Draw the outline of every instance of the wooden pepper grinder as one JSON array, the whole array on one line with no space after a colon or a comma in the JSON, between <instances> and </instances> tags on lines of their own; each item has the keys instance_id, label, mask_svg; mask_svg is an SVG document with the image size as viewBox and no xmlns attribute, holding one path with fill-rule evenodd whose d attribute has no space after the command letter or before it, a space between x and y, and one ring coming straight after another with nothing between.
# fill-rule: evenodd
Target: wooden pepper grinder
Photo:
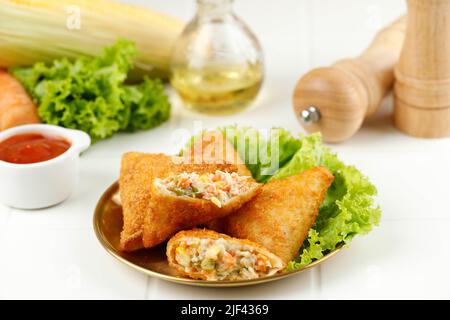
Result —
<instances>
[{"instance_id":1,"label":"wooden pepper grinder","mask_svg":"<svg viewBox=\"0 0 450 320\"><path fill-rule=\"evenodd\" d=\"M341 60L329 67L312 70L299 80L294 91L293 102L295 114L306 131L311 132L321 131L324 141L334 143L343 141L351 137L361 126L365 118L373 114L380 105L383 99L392 88L394 80L394 67L398 60L404 39L407 18L403 17L379 32L369 47L358 58Z\"/></svg>"},{"instance_id":2,"label":"wooden pepper grinder","mask_svg":"<svg viewBox=\"0 0 450 320\"><path fill-rule=\"evenodd\" d=\"M394 116L396 127L408 134L419 137L432 138L450 136L450 0L408 0L408 15L407 30L403 49L398 64L395 69L396 82L395 87L395 99Z\"/></svg>"}]
</instances>

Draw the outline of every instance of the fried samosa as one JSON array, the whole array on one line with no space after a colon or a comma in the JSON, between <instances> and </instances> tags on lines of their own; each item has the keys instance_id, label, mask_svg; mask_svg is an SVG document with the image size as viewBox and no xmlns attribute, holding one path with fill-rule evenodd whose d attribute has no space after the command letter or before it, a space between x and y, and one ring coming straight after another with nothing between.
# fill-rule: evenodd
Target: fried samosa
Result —
<instances>
[{"instance_id":1,"label":"fried samosa","mask_svg":"<svg viewBox=\"0 0 450 320\"><path fill-rule=\"evenodd\" d=\"M152 216L150 207L152 195L152 183L155 178L160 178L172 174L181 173L185 171L194 171L200 173L214 172L217 170L224 170L229 172L233 172L237 170L236 166L225 164L194 164L186 163L180 157L170 156L163 154L150 154L134 152L130 152L125 154L122 159L121 170L119 182L119 197L115 196L115 202L122 205L123 217L123 230L121 234L120 246L122 251L133 251L144 247L142 239L143 235L145 216L150 215L149 222Z\"/></svg>"},{"instance_id":2,"label":"fried samosa","mask_svg":"<svg viewBox=\"0 0 450 320\"><path fill-rule=\"evenodd\" d=\"M223 281L253 279L272 275L284 269L285 265L281 259L259 244L248 240L238 239L206 229L195 229L188 231L181 231L168 241L166 252L170 266L174 268L182 275L197 279L215 281Z\"/></svg>"},{"instance_id":3,"label":"fried samosa","mask_svg":"<svg viewBox=\"0 0 450 320\"><path fill-rule=\"evenodd\" d=\"M123 216L123 229L121 233L120 246L122 251L132 251L137 250L143 247L142 237L143 235L144 215L150 210L151 188L151 182L155 177L160 175L170 169L172 171L175 169L171 157L163 154L148 154L133 152L125 154L122 158L121 169L119 182L120 194L120 198L116 197L116 202L120 202L122 206Z\"/></svg>"},{"instance_id":4,"label":"fried samosa","mask_svg":"<svg viewBox=\"0 0 450 320\"><path fill-rule=\"evenodd\" d=\"M144 220L144 232L143 239L144 247L150 248L164 241L178 231L204 224L211 220L224 217L237 210L244 204L249 201L259 193L261 186L248 176L242 176L235 172L217 170L213 172L187 171L170 175L165 178L155 178L151 185L151 193L150 206ZM202 167L208 167L208 164L203 164Z\"/></svg>"},{"instance_id":5,"label":"fried samosa","mask_svg":"<svg viewBox=\"0 0 450 320\"><path fill-rule=\"evenodd\" d=\"M215 228L233 237L251 240L262 245L282 259L285 264L297 256L303 242L306 238L309 230L315 222L319 208L323 201L329 187L333 180L333 176L329 170L322 167L317 167L305 171L297 175L280 180L273 180L263 186L261 193L235 213L215 223Z\"/></svg>"},{"instance_id":6,"label":"fried samosa","mask_svg":"<svg viewBox=\"0 0 450 320\"><path fill-rule=\"evenodd\" d=\"M183 156L179 157L160 154L149 154L134 152L127 153L123 157L119 184L120 188L119 194L114 197L116 203L123 206L123 216L124 224L121 236L121 249L125 251L134 251L143 247L144 218L148 215L146 230L152 230L151 224L154 216L150 212L150 201L152 192L151 183L155 177L161 177L186 171L193 171L202 173L220 170L230 172L236 172L240 175L251 177L251 173L242 161L233 147L219 131L204 131L199 139L193 143L189 149L185 150ZM151 236L147 234L147 246L155 242L150 240Z\"/></svg>"},{"instance_id":7,"label":"fried samosa","mask_svg":"<svg viewBox=\"0 0 450 320\"><path fill-rule=\"evenodd\" d=\"M232 145L220 131L203 131L200 135L199 139L194 142L187 150L184 150L184 156L195 163L230 164L236 167L233 171L234 171L243 176L253 176L245 164L241 159Z\"/></svg>"}]
</instances>

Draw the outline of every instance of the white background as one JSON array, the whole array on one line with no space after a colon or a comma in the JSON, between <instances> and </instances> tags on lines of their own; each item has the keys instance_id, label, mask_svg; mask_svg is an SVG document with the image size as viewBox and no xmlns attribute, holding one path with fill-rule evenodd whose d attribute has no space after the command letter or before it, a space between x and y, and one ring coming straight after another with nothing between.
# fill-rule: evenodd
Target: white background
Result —
<instances>
[{"instance_id":1,"label":"white background","mask_svg":"<svg viewBox=\"0 0 450 320\"><path fill-rule=\"evenodd\" d=\"M380 190L378 200L383 210L382 224L367 237L356 238L348 248L325 264L292 278L254 287L227 289L212 289L188 287L150 278L123 265L107 254L95 237L92 226L92 214L97 201L105 189L117 178L121 154L127 151L172 152L177 148L177 142L170 139L172 130L181 127L192 131L194 120L202 120L207 127L236 123L264 128L281 126L296 132L301 131L291 109L292 90L298 78L312 67L327 65L340 58L355 56L367 46L376 30L405 12L404 0L236 0L235 10L250 26L260 39L266 55L266 79L262 92L253 108L239 115L219 118L206 117L183 110L176 102L171 121L154 130L133 134L122 134L95 145L82 156L80 189L66 202L50 209L35 211L19 211L0 206L0 298L86 298L153 299L218 298L233 299L256 298L285 299L379 298L450 298L450 168L450 139L426 140L405 136L391 125L391 101L387 100L381 111L363 127L358 134L346 143L333 147L346 162L354 164L370 177ZM186 20L194 14L194 2L187 0L142 0L137 2Z\"/></svg>"}]
</instances>

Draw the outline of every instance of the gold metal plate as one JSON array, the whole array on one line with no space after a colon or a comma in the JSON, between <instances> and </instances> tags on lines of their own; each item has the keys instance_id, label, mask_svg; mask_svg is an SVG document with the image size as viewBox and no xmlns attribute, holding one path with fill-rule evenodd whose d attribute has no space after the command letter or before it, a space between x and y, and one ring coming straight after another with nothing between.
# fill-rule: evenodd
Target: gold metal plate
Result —
<instances>
[{"instance_id":1,"label":"gold metal plate","mask_svg":"<svg viewBox=\"0 0 450 320\"><path fill-rule=\"evenodd\" d=\"M142 250L130 253L119 251L119 247L120 233L123 225L122 208L112 201L112 197L118 190L118 184L117 182L110 186L102 196L97 205L94 216L94 229L97 237L104 248L113 256L120 261L133 268L148 275L161 279L187 285L217 287L231 287L244 286L264 283L281 279L297 274L318 265L333 256L340 251L342 247L337 248L320 259L300 269L271 276L257 279L233 281L209 281L188 279L177 274L168 264L165 251L166 247L165 243L154 248Z\"/></svg>"}]
</instances>

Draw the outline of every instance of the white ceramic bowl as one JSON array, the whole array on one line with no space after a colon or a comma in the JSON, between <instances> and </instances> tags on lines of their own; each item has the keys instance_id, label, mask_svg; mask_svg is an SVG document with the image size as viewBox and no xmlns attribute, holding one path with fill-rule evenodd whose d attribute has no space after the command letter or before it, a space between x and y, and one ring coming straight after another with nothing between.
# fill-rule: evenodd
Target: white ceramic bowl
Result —
<instances>
[{"instance_id":1,"label":"white ceramic bowl","mask_svg":"<svg viewBox=\"0 0 450 320\"><path fill-rule=\"evenodd\" d=\"M63 201L69 197L75 189L79 178L79 154L90 146L90 136L81 131L68 129L51 125L37 124L35 125L23 125L0 132L0 142L12 136L27 133L39 133L48 136L62 137L71 143L71 147L64 153L57 157L47 161L29 164L15 164L6 162L0 160L0 202L11 207L23 209L34 209L43 208L55 205Z\"/></svg>"}]
</instances>

